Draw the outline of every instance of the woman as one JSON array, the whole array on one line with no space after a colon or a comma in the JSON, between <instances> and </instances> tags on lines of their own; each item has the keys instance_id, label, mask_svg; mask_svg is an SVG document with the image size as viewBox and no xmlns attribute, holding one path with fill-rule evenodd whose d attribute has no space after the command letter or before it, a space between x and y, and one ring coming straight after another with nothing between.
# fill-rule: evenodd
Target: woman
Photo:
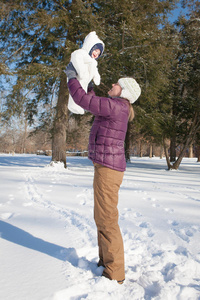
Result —
<instances>
[{"instance_id":1,"label":"woman","mask_svg":"<svg viewBox=\"0 0 200 300\"><path fill-rule=\"evenodd\" d=\"M82 88L79 82L76 78L76 72L72 65L67 65L66 74L69 79L68 84L69 91L74 101L84 109L91 112L95 117L91 130L89 139L88 158L92 160L94 164L94 180L93 184L94 192L94 217L98 233L99 259L98 266L103 266L104 270L102 275L112 280L117 280L118 283L122 283L125 279L124 258L124 251L122 238L118 223L118 194L126 166L124 147L124 142L126 134L128 120L133 119L133 110L131 103L135 102L140 95L141 90L136 81L132 78L123 78L119 79L118 83L112 85L112 89L108 92L109 98L96 96L93 90L86 93Z\"/></svg>"}]
</instances>

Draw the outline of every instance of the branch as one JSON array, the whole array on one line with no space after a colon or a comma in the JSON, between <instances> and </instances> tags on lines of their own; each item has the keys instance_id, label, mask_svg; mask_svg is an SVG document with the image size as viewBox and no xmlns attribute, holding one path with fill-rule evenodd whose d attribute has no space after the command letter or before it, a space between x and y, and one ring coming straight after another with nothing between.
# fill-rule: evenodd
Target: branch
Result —
<instances>
[{"instance_id":1,"label":"branch","mask_svg":"<svg viewBox=\"0 0 200 300\"><path fill-rule=\"evenodd\" d=\"M169 171L172 167L171 163L170 162L168 151L168 148L165 142L165 138L163 136L163 144L165 155L168 168Z\"/></svg>"},{"instance_id":2,"label":"branch","mask_svg":"<svg viewBox=\"0 0 200 300\"><path fill-rule=\"evenodd\" d=\"M140 48L150 46L148 45L136 45L138 46L133 46L124 48L120 50L119 51L120 54L127 50L135 48L139 48L140 46Z\"/></svg>"},{"instance_id":3,"label":"branch","mask_svg":"<svg viewBox=\"0 0 200 300\"><path fill-rule=\"evenodd\" d=\"M27 40L27 42L25 44L20 47L5 60L6 61L10 59L10 58L18 53L25 48L26 45L33 39L35 38L32 36ZM41 29L42 28L38 29L34 35L35 36Z\"/></svg>"},{"instance_id":4,"label":"branch","mask_svg":"<svg viewBox=\"0 0 200 300\"><path fill-rule=\"evenodd\" d=\"M122 39L122 50L120 51L124 51L124 46L125 32L125 22L124 20L123 26Z\"/></svg>"},{"instance_id":5,"label":"branch","mask_svg":"<svg viewBox=\"0 0 200 300\"><path fill-rule=\"evenodd\" d=\"M38 54L32 59L31 64L33 63L37 56L41 55L45 49L44 47L40 52L39 54Z\"/></svg>"},{"instance_id":6,"label":"branch","mask_svg":"<svg viewBox=\"0 0 200 300\"><path fill-rule=\"evenodd\" d=\"M59 0L55 0L55 1L57 4L59 6L64 10L67 12L69 11L61 4Z\"/></svg>"}]
</instances>

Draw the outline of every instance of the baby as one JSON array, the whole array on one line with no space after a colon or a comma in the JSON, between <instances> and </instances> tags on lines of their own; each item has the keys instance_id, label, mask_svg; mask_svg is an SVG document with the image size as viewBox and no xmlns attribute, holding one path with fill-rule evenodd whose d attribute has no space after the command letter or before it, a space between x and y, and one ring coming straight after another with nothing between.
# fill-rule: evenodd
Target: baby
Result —
<instances>
[{"instance_id":1,"label":"baby","mask_svg":"<svg viewBox=\"0 0 200 300\"><path fill-rule=\"evenodd\" d=\"M74 51L71 55L71 62L76 70L77 74L77 78L85 91L87 92L88 84L93 80L96 85L100 85L100 75L98 71L97 64L97 60L102 54L104 50L104 44L97 36L95 31L88 34L85 38L82 48ZM72 113L79 114L84 114L84 109L79 106L75 103L70 94L68 104L68 108Z\"/></svg>"}]
</instances>

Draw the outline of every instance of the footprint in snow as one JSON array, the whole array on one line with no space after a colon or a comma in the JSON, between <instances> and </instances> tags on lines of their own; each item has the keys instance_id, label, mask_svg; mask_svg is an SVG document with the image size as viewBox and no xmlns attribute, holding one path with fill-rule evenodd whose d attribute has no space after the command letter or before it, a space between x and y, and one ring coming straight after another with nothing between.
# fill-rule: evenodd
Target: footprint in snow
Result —
<instances>
[{"instance_id":1,"label":"footprint in snow","mask_svg":"<svg viewBox=\"0 0 200 300\"><path fill-rule=\"evenodd\" d=\"M177 254L181 255L188 256L188 252L189 253L187 249L181 246L179 246L174 252Z\"/></svg>"},{"instance_id":2,"label":"footprint in snow","mask_svg":"<svg viewBox=\"0 0 200 300\"><path fill-rule=\"evenodd\" d=\"M137 212L135 214L134 212L134 217L138 217L136 218L141 217L142 217L142 214Z\"/></svg>"},{"instance_id":3,"label":"footprint in snow","mask_svg":"<svg viewBox=\"0 0 200 300\"><path fill-rule=\"evenodd\" d=\"M179 222L175 220L168 220L168 224L174 226L178 226L179 224Z\"/></svg>"},{"instance_id":4,"label":"footprint in snow","mask_svg":"<svg viewBox=\"0 0 200 300\"><path fill-rule=\"evenodd\" d=\"M131 217L138 218L138 217L142 217L142 214L138 212L136 212L131 208L124 208L124 210L125 212L121 214L123 215L127 214Z\"/></svg>"},{"instance_id":5,"label":"footprint in snow","mask_svg":"<svg viewBox=\"0 0 200 300\"><path fill-rule=\"evenodd\" d=\"M149 201L151 201L155 202L157 200L154 198L150 197L146 199Z\"/></svg>"},{"instance_id":6,"label":"footprint in snow","mask_svg":"<svg viewBox=\"0 0 200 300\"><path fill-rule=\"evenodd\" d=\"M193 235L193 234L190 230L180 229L174 229L175 234L184 241L186 241L188 244L190 241L189 237L192 237Z\"/></svg>"},{"instance_id":7,"label":"footprint in snow","mask_svg":"<svg viewBox=\"0 0 200 300\"><path fill-rule=\"evenodd\" d=\"M142 222L139 226L139 227L144 228L148 228L149 227L149 223L145 222Z\"/></svg>"},{"instance_id":8,"label":"footprint in snow","mask_svg":"<svg viewBox=\"0 0 200 300\"><path fill-rule=\"evenodd\" d=\"M152 202L152 207L157 208L161 207L160 204L154 203L158 200L157 199L152 197L149 197L145 199L144 197L144 200L148 200L148 201Z\"/></svg>"},{"instance_id":9,"label":"footprint in snow","mask_svg":"<svg viewBox=\"0 0 200 300\"><path fill-rule=\"evenodd\" d=\"M172 224L174 226L178 226L180 224L176 221L173 221Z\"/></svg>"},{"instance_id":10,"label":"footprint in snow","mask_svg":"<svg viewBox=\"0 0 200 300\"><path fill-rule=\"evenodd\" d=\"M131 208L124 208L124 213L123 211L120 215L120 219L123 220L128 218L132 219L130 218L138 218L142 216L142 214L138 212L134 212Z\"/></svg>"},{"instance_id":11,"label":"footprint in snow","mask_svg":"<svg viewBox=\"0 0 200 300\"><path fill-rule=\"evenodd\" d=\"M156 203L152 204L152 208L153 207L157 208L161 206L158 204L154 204Z\"/></svg>"},{"instance_id":12,"label":"footprint in snow","mask_svg":"<svg viewBox=\"0 0 200 300\"><path fill-rule=\"evenodd\" d=\"M143 222L139 224L139 227L143 229L142 230L143 235L150 237L153 237L154 236L154 232L151 230L150 225L148 222Z\"/></svg>"},{"instance_id":13,"label":"footprint in snow","mask_svg":"<svg viewBox=\"0 0 200 300\"><path fill-rule=\"evenodd\" d=\"M154 234L150 229L147 233L148 237L153 237L154 235Z\"/></svg>"}]
</instances>

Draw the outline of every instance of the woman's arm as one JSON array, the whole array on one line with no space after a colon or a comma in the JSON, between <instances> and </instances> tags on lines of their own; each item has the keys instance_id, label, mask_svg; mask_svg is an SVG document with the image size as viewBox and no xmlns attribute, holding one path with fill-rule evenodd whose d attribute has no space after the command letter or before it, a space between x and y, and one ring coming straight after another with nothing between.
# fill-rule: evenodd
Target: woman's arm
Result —
<instances>
[{"instance_id":1,"label":"woman's arm","mask_svg":"<svg viewBox=\"0 0 200 300\"><path fill-rule=\"evenodd\" d=\"M77 104L94 115L105 116L110 116L115 104L113 100L109 98L96 96L94 93L86 93L81 86L78 80L74 78L68 81L68 85L69 91L75 103Z\"/></svg>"}]
</instances>

